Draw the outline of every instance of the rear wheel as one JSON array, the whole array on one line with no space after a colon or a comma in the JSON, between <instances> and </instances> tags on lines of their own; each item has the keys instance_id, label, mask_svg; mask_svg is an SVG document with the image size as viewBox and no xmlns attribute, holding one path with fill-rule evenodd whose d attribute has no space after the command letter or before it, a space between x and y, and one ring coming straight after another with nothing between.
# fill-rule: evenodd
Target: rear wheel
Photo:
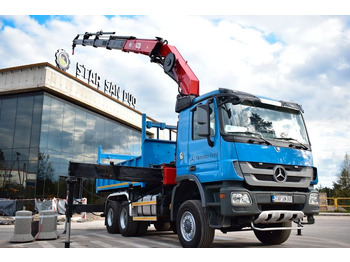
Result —
<instances>
[{"instance_id":1,"label":"rear wheel","mask_svg":"<svg viewBox=\"0 0 350 262\"><path fill-rule=\"evenodd\" d=\"M120 208L119 219L119 227L120 233L124 236L128 237L129 236L136 236L138 231L138 224L137 222L132 220L132 218L129 214L129 204L127 201L123 201Z\"/></svg>"},{"instance_id":2,"label":"rear wheel","mask_svg":"<svg viewBox=\"0 0 350 262\"><path fill-rule=\"evenodd\" d=\"M215 230L209 226L207 218L201 205L201 200L188 200L183 203L180 207L177 217L177 229L178 237L180 242L183 247L193 248L202 247L202 248L209 247L212 243L214 238Z\"/></svg>"},{"instance_id":3,"label":"rear wheel","mask_svg":"<svg viewBox=\"0 0 350 262\"><path fill-rule=\"evenodd\" d=\"M113 201L109 201L107 205L106 211L106 215L105 222L108 233L115 234L120 233L119 228L118 221L120 209L120 204L117 202Z\"/></svg>"},{"instance_id":4,"label":"rear wheel","mask_svg":"<svg viewBox=\"0 0 350 262\"><path fill-rule=\"evenodd\" d=\"M276 245L284 243L289 237L291 233L291 230L278 230L264 231L254 230L254 233L258 240L264 244L269 245ZM291 227L291 221L272 225L274 227Z\"/></svg>"}]
</instances>

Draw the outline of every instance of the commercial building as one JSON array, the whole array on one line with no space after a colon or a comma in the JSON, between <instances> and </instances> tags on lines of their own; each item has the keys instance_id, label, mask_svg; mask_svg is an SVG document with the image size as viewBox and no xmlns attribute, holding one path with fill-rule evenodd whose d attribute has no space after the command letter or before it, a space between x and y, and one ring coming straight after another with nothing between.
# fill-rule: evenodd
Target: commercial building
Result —
<instances>
[{"instance_id":1,"label":"commercial building","mask_svg":"<svg viewBox=\"0 0 350 262\"><path fill-rule=\"evenodd\" d=\"M118 99L88 84L84 81L48 63L40 63L4 69L0 69L0 198L7 198L28 199L39 198L66 197L65 177L67 176L69 161L96 163L97 158L98 146L101 145L104 152L133 155L139 155L141 151L141 113ZM94 187L92 183L86 190L94 192ZM151 131L147 134L152 136Z\"/></svg>"}]
</instances>

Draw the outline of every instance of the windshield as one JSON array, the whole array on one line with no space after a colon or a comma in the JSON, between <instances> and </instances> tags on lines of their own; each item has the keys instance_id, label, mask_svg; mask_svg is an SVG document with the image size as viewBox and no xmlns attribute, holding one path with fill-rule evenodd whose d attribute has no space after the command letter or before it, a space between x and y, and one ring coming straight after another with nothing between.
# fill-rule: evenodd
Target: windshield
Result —
<instances>
[{"instance_id":1,"label":"windshield","mask_svg":"<svg viewBox=\"0 0 350 262\"><path fill-rule=\"evenodd\" d=\"M280 107L261 104L259 106L240 104L234 104L230 102L227 102L221 105L221 118L224 132L228 135L240 135L254 137L259 137L263 139L276 139L283 140L305 144L309 144L306 131L301 113L296 111Z\"/></svg>"}]
</instances>

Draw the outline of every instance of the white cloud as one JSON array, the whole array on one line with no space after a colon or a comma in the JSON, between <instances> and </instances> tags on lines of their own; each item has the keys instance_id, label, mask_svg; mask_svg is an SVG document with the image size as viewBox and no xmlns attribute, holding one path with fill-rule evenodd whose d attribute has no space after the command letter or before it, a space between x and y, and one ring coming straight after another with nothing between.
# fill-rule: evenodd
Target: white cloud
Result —
<instances>
[{"instance_id":1,"label":"white cloud","mask_svg":"<svg viewBox=\"0 0 350 262\"><path fill-rule=\"evenodd\" d=\"M0 68L47 61L53 63L56 50L62 48L70 52L72 41L77 33L94 32L101 30L114 31L119 35L131 35L141 38L151 38L158 36L168 40L170 44L176 46L200 80L201 94L208 92L219 87L230 88L278 99L295 101L302 104L314 151L315 163L319 168L322 186L330 186L338 171L338 167L346 152L350 153L350 127L347 121L350 111L350 52L348 47L350 40L349 17L335 16L184 16L162 15L127 17L116 16L110 19L103 16L77 16L61 18L54 16L44 24L40 24L33 19L26 16L0 18L0 53L1 57ZM177 120L174 110L177 86L156 64L150 64L148 56L78 46L72 60L70 73L74 74L75 63L79 61L134 94L138 99L137 109L159 120L175 124ZM15 27L5 25L8 18Z\"/></svg>"},{"instance_id":2,"label":"white cloud","mask_svg":"<svg viewBox=\"0 0 350 262\"><path fill-rule=\"evenodd\" d=\"M331 187L333 181L337 181L338 175L340 172L340 165L344 158L346 152L350 152L349 136L350 124L347 118L333 123L330 121L308 121L308 127L309 135L311 138L314 160L314 164L318 167L319 183L323 186Z\"/></svg>"}]
</instances>

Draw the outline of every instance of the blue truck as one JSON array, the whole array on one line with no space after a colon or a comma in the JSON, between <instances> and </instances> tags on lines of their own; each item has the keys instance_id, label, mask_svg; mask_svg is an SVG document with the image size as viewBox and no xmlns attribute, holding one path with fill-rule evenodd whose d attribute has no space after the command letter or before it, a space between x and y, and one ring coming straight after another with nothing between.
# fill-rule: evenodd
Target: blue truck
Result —
<instances>
[{"instance_id":1,"label":"blue truck","mask_svg":"<svg viewBox=\"0 0 350 262\"><path fill-rule=\"evenodd\" d=\"M147 121L146 116L142 116L142 143L140 156L126 156L109 152L105 153L99 148L99 164L71 163L69 173L72 177L82 175L96 177L96 192L110 192L103 207L106 228L109 233L119 233L125 236L140 236L144 234L151 223L158 230L172 230L177 234L182 247L209 247L214 239L215 229L224 232L251 230L263 244L276 245L285 242L289 237L292 230L302 228L304 224L314 224L314 215L319 214L319 195L314 186L318 183L317 169L313 164L311 145L304 121L302 107L297 103L270 99L239 91L221 88L203 95L199 95L199 82L185 61L175 48L160 38L152 40L116 36L112 33L98 32L94 34L85 33L82 38L78 35L73 41L73 48L77 45L101 47L149 55L152 62L156 62L164 68L164 72L174 79L179 85L179 94L176 100L175 110L178 114L178 126L170 126L164 123ZM169 130L169 140L147 135L147 128L155 128L161 131ZM107 166L101 162L104 157L111 162Z\"/></svg>"}]
</instances>

